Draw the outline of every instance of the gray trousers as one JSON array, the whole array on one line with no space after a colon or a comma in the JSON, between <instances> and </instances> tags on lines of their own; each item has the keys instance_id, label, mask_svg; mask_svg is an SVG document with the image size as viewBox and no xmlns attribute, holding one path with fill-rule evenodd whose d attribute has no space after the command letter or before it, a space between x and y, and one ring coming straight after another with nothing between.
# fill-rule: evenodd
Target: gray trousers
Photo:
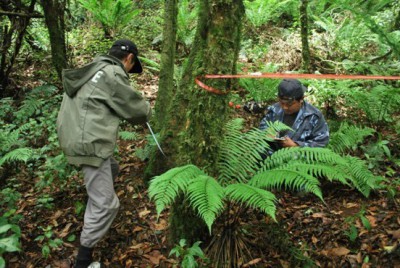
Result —
<instances>
[{"instance_id":1,"label":"gray trousers","mask_svg":"<svg viewBox=\"0 0 400 268\"><path fill-rule=\"evenodd\" d=\"M84 223L80 239L80 244L86 247L93 248L98 241L104 236L109 229L118 211L120 205L119 200L115 192L113 182L117 176L119 171L119 166L115 159L111 158L105 160L100 167L96 167L83 165L82 170L84 174L84 179L88 196L87 204L84 217Z\"/></svg>"}]
</instances>

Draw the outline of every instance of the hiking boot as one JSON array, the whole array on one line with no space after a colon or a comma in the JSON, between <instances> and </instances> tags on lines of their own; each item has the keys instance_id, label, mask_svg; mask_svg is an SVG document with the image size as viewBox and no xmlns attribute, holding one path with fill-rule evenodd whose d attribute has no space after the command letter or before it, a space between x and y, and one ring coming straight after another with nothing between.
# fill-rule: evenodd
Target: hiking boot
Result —
<instances>
[{"instance_id":1,"label":"hiking boot","mask_svg":"<svg viewBox=\"0 0 400 268\"><path fill-rule=\"evenodd\" d=\"M105 268L104 264L103 264L99 262L93 262L87 267L90 268Z\"/></svg>"}]
</instances>

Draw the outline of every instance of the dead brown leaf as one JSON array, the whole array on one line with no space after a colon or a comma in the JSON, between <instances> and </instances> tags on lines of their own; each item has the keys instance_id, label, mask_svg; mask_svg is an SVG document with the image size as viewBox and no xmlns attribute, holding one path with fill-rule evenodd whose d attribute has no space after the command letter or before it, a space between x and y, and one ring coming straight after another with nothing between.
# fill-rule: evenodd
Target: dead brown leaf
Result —
<instances>
[{"instance_id":1,"label":"dead brown leaf","mask_svg":"<svg viewBox=\"0 0 400 268\"><path fill-rule=\"evenodd\" d=\"M139 217L142 218L143 218L147 215L151 213L151 211L146 208L145 209L139 212Z\"/></svg>"},{"instance_id":2,"label":"dead brown leaf","mask_svg":"<svg viewBox=\"0 0 400 268\"><path fill-rule=\"evenodd\" d=\"M168 223L165 219L161 219L158 223L154 223L154 230L160 231L164 230L168 227Z\"/></svg>"},{"instance_id":3,"label":"dead brown leaf","mask_svg":"<svg viewBox=\"0 0 400 268\"><path fill-rule=\"evenodd\" d=\"M61 237L59 238L63 238L65 237L69 234L69 230L72 225L72 223L68 223L64 228L59 235Z\"/></svg>"},{"instance_id":4,"label":"dead brown leaf","mask_svg":"<svg viewBox=\"0 0 400 268\"><path fill-rule=\"evenodd\" d=\"M155 265L159 265L160 264L160 260L166 259L164 255L162 255L160 251L156 250L154 250L148 254L142 255L146 258L149 259L151 263Z\"/></svg>"},{"instance_id":5,"label":"dead brown leaf","mask_svg":"<svg viewBox=\"0 0 400 268\"><path fill-rule=\"evenodd\" d=\"M337 256L335 257L346 256L350 251L350 250L344 247L337 247L339 248L334 248L327 250L325 250L321 251L322 254L328 256Z\"/></svg>"},{"instance_id":6,"label":"dead brown leaf","mask_svg":"<svg viewBox=\"0 0 400 268\"><path fill-rule=\"evenodd\" d=\"M400 239L400 229L395 231L387 230L387 233L393 236L393 238Z\"/></svg>"},{"instance_id":7,"label":"dead brown leaf","mask_svg":"<svg viewBox=\"0 0 400 268\"><path fill-rule=\"evenodd\" d=\"M321 213L316 213L312 214L312 217L315 218L324 218L327 216L325 215L327 214L323 213L319 212Z\"/></svg>"},{"instance_id":8,"label":"dead brown leaf","mask_svg":"<svg viewBox=\"0 0 400 268\"><path fill-rule=\"evenodd\" d=\"M244 267L248 267L252 265L254 265L258 263L262 260L261 258L257 258L252 260L251 261L241 266Z\"/></svg>"}]
</instances>

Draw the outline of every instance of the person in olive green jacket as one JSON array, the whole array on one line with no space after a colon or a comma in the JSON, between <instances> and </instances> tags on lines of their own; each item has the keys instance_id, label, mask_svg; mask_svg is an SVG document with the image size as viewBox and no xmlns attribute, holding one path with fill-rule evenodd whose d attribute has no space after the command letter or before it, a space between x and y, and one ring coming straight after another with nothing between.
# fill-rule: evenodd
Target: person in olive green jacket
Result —
<instances>
[{"instance_id":1,"label":"person in olive green jacket","mask_svg":"<svg viewBox=\"0 0 400 268\"><path fill-rule=\"evenodd\" d=\"M80 166L83 172L88 198L84 219L84 223L80 239L80 245L74 268L89 267L93 260L93 249L97 242L103 237L110 227L118 211L119 201L114 189L113 182L118 174L119 169L118 164L113 157L116 143L120 119L124 119L133 124L145 123L151 115L151 109L149 103L145 101L140 92L133 89L130 84L128 73L142 73L142 67L138 57L138 51L136 45L129 40L123 39L115 42L110 49L108 55L100 56L94 59L93 62L80 68L63 71L63 85L65 92L57 120L57 129L60 145L69 163Z\"/></svg>"}]
</instances>

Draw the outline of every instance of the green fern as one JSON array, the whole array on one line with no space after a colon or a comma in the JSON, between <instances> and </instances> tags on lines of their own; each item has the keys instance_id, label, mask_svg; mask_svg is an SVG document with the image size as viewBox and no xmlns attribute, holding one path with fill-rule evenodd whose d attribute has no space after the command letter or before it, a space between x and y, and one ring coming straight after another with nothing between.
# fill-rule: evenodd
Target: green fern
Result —
<instances>
[{"instance_id":1,"label":"green fern","mask_svg":"<svg viewBox=\"0 0 400 268\"><path fill-rule=\"evenodd\" d=\"M200 175L205 175L200 169L193 165L186 165L186 166L174 168L159 176L154 177L150 183L149 188L149 197L155 200L158 215L158 217L167 206L171 205L174 200L179 194L181 192L185 192L190 182L196 177Z\"/></svg>"},{"instance_id":2,"label":"green fern","mask_svg":"<svg viewBox=\"0 0 400 268\"><path fill-rule=\"evenodd\" d=\"M261 161L261 155L269 146L266 140L266 134L258 129L254 129L246 133L242 133L243 119L238 118L229 122L226 126L226 135L221 145L220 149L219 158L217 162L217 166L219 173L218 181L224 185L229 184L232 180L245 183L249 176L249 173L254 173L257 168L257 163Z\"/></svg>"},{"instance_id":3,"label":"green fern","mask_svg":"<svg viewBox=\"0 0 400 268\"><path fill-rule=\"evenodd\" d=\"M304 148L296 147L281 149L263 161L260 156L268 147L268 142L278 129L284 128L281 123L271 124L267 131L251 130L243 134L243 120L235 119L226 125L226 135L221 143L219 156L217 165L219 173L216 180L206 174L195 165L188 165L172 169L161 175L154 178L150 183L149 192L150 197L155 200L158 215L181 194L188 196L191 205L205 222L210 230L219 213L224 209L223 202L229 203L233 201L243 205L258 209L275 219L275 196L266 190L273 189L283 189L302 190L315 194L323 201L319 178L324 178L354 187L367 197L376 186L377 178L368 170L362 161L355 158L344 157L326 148Z\"/></svg>"},{"instance_id":4,"label":"green fern","mask_svg":"<svg viewBox=\"0 0 400 268\"><path fill-rule=\"evenodd\" d=\"M275 195L268 191L246 184L231 184L226 187L225 190L227 196L229 200L244 204L249 204L247 205L253 208L258 209L268 215L276 221L275 212L276 212L276 208L275 204L276 200Z\"/></svg>"},{"instance_id":5,"label":"green fern","mask_svg":"<svg viewBox=\"0 0 400 268\"><path fill-rule=\"evenodd\" d=\"M209 176L205 175L198 175L189 185L187 190L189 197L190 204L198 211L199 215L204 221L208 227L211 234L211 227L215 220L218 214L223 210L223 206L224 188L213 178Z\"/></svg>"},{"instance_id":6,"label":"green fern","mask_svg":"<svg viewBox=\"0 0 400 268\"><path fill-rule=\"evenodd\" d=\"M0 165L1 167L4 163L15 162L20 162L18 161L26 162L31 159L34 155L34 150L31 148L18 148L7 153L2 157L0 159Z\"/></svg>"},{"instance_id":7,"label":"green fern","mask_svg":"<svg viewBox=\"0 0 400 268\"><path fill-rule=\"evenodd\" d=\"M128 0L104 0L100 1L94 0L79 0L79 1L83 7L92 13L95 19L101 23L106 32L115 32L122 29L123 27L127 26L132 19L140 13L140 10L134 10L133 7L132 1Z\"/></svg>"},{"instance_id":8,"label":"green fern","mask_svg":"<svg viewBox=\"0 0 400 268\"><path fill-rule=\"evenodd\" d=\"M27 96L25 100L23 102L19 109L16 113L17 118L20 119L24 119L31 117L36 113L40 112L40 110L45 103L45 100L41 99L36 98L38 97L32 96Z\"/></svg>"},{"instance_id":9,"label":"green fern","mask_svg":"<svg viewBox=\"0 0 400 268\"><path fill-rule=\"evenodd\" d=\"M320 187L319 188L320 183L318 179L312 176L302 172L289 169L290 168L284 168L278 169L279 168L266 172L260 173L254 176L249 182L249 184L259 188L276 189L286 189L303 190L314 194L323 200L322 193Z\"/></svg>"},{"instance_id":10,"label":"green fern","mask_svg":"<svg viewBox=\"0 0 400 268\"><path fill-rule=\"evenodd\" d=\"M23 145L25 143L19 139L20 135L19 130L15 130L10 132L6 131L0 133L0 154L2 154L11 150L11 148L15 147L19 147Z\"/></svg>"},{"instance_id":11,"label":"green fern","mask_svg":"<svg viewBox=\"0 0 400 268\"><path fill-rule=\"evenodd\" d=\"M353 186L365 196L369 196L371 190L379 188L379 182L383 180L383 178L378 176L378 177L373 174L366 166L365 162L363 160L350 156L346 156L347 165L340 167L344 173L350 174Z\"/></svg>"},{"instance_id":12,"label":"green fern","mask_svg":"<svg viewBox=\"0 0 400 268\"><path fill-rule=\"evenodd\" d=\"M345 152L350 151L356 149L356 146L362 142L366 137L372 135L375 131L374 129L366 127L362 128L358 127L354 125L350 125L345 122L340 125L339 129L330 135L330 140L328 146L331 150L340 154L344 154Z\"/></svg>"},{"instance_id":13,"label":"green fern","mask_svg":"<svg viewBox=\"0 0 400 268\"><path fill-rule=\"evenodd\" d=\"M237 118L227 123L226 128L226 134L224 139L221 143L219 157L217 161L217 167L219 172L218 181L224 186L228 184L237 182L246 183L249 178L253 174L258 170L259 164L262 160L262 154L266 152L270 147L268 143L274 140L270 137L275 137L278 131L289 129L286 126L278 122L270 124L268 129L265 132L258 129L252 129L244 134L242 131L244 119Z\"/></svg>"},{"instance_id":14,"label":"green fern","mask_svg":"<svg viewBox=\"0 0 400 268\"><path fill-rule=\"evenodd\" d=\"M252 79L247 78L239 80L239 85L244 88L247 92L247 98L259 102L270 102L276 100L276 89L280 81L276 79ZM260 72L277 72L278 67L274 65L266 65Z\"/></svg>"},{"instance_id":15,"label":"green fern","mask_svg":"<svg viewBox=\"0 0 400 268\"><path fill-rule=\"evenodd\" d=\"M138 140L140 136L139 135L138 133L134 132L124 131L120 131L118 134L121 139L124 140L128 140L133 141Z\"/></svg>"},{"instance_id":16,"label":"green fern","mask_svg":"<svg viewBox=\"0 0 400 268\"><path fill-rule=\"evenodd\" d=\"M322 194L319 188L319 182L318 178L325 178L331 181L336 181L345 185L349 185L354 187L361 192L364 196L368 197L371 190L377 188L377 181L379 181L379 177L374 176L368 169L364 162L359 159L348 156L342 156L326 148L307 148L293 147L291 148L281 149L265 160L258 173L250 180L249 184L268 189L273 188L285 188L296 190L302 189L308 192L313 193L322 199Z\"/></svg>"}]
</instances>

